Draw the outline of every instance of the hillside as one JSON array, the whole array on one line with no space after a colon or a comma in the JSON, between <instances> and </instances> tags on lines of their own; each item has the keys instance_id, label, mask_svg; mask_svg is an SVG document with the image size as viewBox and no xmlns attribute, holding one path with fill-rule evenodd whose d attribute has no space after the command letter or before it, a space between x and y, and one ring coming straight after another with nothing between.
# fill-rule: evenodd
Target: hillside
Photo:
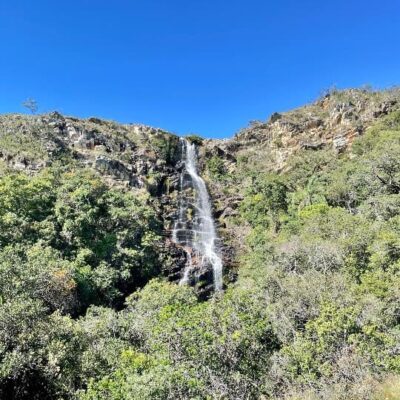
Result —
<instances>
[{"instance_id":1,"label":"hillside","mask_svg":"<svg viewBox=\"0 0 400 400\"><path fill-rule=\"evenodd\" d=\"M96 118L78 119L54 113L43 115L0 115L0 399L78 399L82 400L181 399L289 399L361 400L400 399L400 90L375 91L354 89L330 92L313 103L288 112L276 112L265 122L254 122L228 140L207 140L192 136L187 141L197 145L199 173L204 179L211 197L224 273L224 291L215 291L210 265L191 258L194 252L173 239L172 231L183 199L196 197L194 187L182 185L185 172L180 138L161 129L138 125L122 125ZM179 284L190 258L194 273L189 285ZM185 209L184 221L196 219L196 204Z\"/></svg>"}]
</instances>

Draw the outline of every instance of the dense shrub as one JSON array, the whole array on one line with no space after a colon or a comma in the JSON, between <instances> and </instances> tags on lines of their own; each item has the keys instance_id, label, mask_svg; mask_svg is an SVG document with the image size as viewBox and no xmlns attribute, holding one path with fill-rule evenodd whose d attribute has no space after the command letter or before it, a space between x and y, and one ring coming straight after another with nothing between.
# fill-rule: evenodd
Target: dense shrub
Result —
<instances>
[{"instance_id":1,"label":"dense shrub","mask_svg":"<svg viewBox=\"0 0 400 400\"><path fill-rule=\"evenodd\" d=\"M225 291L205 301L199 301L193 289L152 278L158 275L161 267L158 255L160 224L150 203L140 192L109 187L94 174L73 168L47 169L35 176L4 173L0 180L0 397L6 399L80 399L84 400L173 399L309 399L340 400L397 399L400 373L400 215L399 112L384 118L354 143L352 153L337 155L327 150L301 151L288 161L290 168L279 174L254 172L244 167L240 173L247 185L235 220L241 232L248 232L241 256L238 280ZM221 162L211 158L209 165L210 179L229 186L233 181L218 179L223 171ZM153 144L171 150L161 137L154 137ZM244 156L238 166L247 163Z\"/></svg>"}]
</instances>

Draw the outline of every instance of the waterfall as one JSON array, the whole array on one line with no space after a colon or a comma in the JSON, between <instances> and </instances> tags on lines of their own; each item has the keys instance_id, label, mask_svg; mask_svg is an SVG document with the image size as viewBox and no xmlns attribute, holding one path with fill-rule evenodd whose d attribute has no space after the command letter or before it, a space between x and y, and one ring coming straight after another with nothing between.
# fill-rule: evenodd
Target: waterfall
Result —
<instances>
[{"instance_id":1,"label":"waterfall","mask_svg":"<svg viewBox=\"0 0 400 400\"><path fill-rule=\"evenodd\" d=\"M180 190L179 209L177 217L174 224L172 240L183 248L187 255L187 263L181 279L180 284L188 284L195 265L202 267L212 266L214 289L218 291L222 290L222 261L216 246L217 236L212 211L211 203L205 182L198 174L197 169L197 156L195 144L181 137L180 141L182 150L182 160L184 164L184 168L180 176Z\"/></svg>"}]
</instances>

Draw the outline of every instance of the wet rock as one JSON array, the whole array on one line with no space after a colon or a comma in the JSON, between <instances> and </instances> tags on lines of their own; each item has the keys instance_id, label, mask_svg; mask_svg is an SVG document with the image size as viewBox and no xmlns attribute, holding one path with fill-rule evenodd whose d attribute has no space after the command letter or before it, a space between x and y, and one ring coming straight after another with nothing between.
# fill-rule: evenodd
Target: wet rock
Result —
<instances>
[{"instance_id":1,"label":"wet rock","mask_svg":"<svg viewBox=\"0 0 400 400\"><path fill-rule=\"evenodd\" d=\"M178 283L182 279L184 270L187 263L187 253L179 246L174 243L167 237L166 244L166 251L163 252L162 256L163 274L169 281Z\"/></svg>"}]
</instances>

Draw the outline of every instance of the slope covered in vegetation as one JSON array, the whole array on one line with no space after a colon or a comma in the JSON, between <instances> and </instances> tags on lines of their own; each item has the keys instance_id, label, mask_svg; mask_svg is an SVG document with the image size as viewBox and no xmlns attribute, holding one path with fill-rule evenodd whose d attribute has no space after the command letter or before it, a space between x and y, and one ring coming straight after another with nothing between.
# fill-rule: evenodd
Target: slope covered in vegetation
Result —
<instances>
[{"instance_id":1,"label":"slope covered in vegetation","mask_svg":"<svg viewBox=\"0 0 400 400\"><path fill-rule=\"evenodd\" d=\"M0 181L0 397L7 399L79 399L83 400L178 399L399 399L400 372L400 114L394 102L383 111L367 117L368 107L348 117L349 144L339 150L324 132L344 127L326 122L332 114L319 116L323 122L310 127L304 119L303 136L310 130L323 144L302 146L300 140L269 136L271 124L244 132L228 143L202 143L203 170L215 199L216 214L224 240L234 250L226 267L226 291L201 302L194 289L168 282L165 265L173 263L165 231L169 221L164 215L173 205L175 137L162 133L139 135L128 162L120 144L115 144L116 150L81 148L64 143L49 155L46 144L60 141L28 137L44 150L42 155L31 145L21 148L10 135L10 127L2 145L3 163ZM128 185L121 184L121 175L112 177L113 168L99 171L95 166L101 150L110 159L134 166L135 174L127 167ZM269 156L284 150L285 162L278 168L271 167ZM146 156L147 171L138 172L139 157ZM117 140L114 133L98 146L106 146ZM50 161L32 169L32 162L42 162L45 153ZM23 150L24 169L14 161ZM359 134L353 135L353 122L357 120ZM375 94L363 104L373 104ZM282 117L273 122L282 127Z\"/></svg>"}]
</instances>

